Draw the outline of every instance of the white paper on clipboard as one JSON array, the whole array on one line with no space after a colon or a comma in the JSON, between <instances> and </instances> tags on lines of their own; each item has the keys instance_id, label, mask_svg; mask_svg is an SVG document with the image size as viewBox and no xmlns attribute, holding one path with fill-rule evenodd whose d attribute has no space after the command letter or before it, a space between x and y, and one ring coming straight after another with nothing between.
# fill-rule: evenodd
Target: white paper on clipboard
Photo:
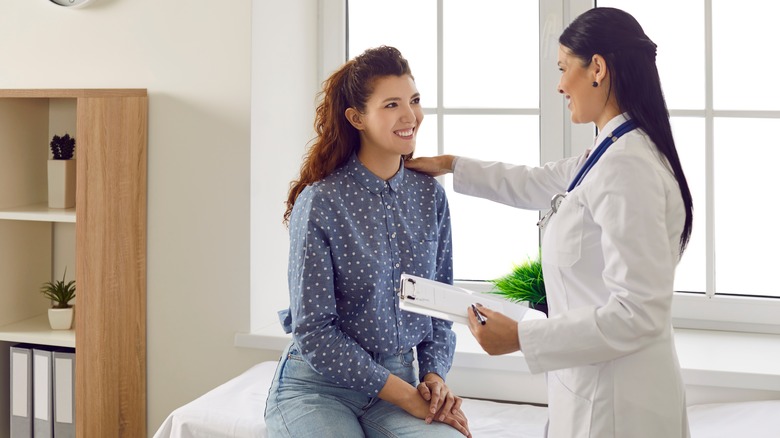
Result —
<instances>
[{"instance_id":1,"label":"white paper on clipboard","mask_svg":"<svg viewBox=\"0 0 780 438\"><path fill-rule=\"evenodd\" d=\"M543 319L547 316L542 312L507 300L497 296L481 293L405 273L401 275L400 306L402 310L430 316L445 320L461 323L468 324L468 318L467 311L471 304L479 303L488 308L501 313L518 321L532 319Z\"/></svg>"}]
</instances>

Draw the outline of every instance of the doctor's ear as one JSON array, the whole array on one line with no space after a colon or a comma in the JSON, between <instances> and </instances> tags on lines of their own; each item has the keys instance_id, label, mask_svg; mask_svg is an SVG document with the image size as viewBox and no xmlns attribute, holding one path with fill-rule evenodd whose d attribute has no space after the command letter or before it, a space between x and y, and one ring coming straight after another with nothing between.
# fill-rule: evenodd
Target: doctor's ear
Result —
<instances>
[{"instance_id":1,"label":"doctor's ear","mask_svg":"<svg viewBox=\"0 0 780 438\"><path fill-rule=\"evenodd\" d=\"M594 87L603 82L606 77L608 72L607 68L607 64L605 59L602 55L596 54L591 58L591 63L589 67L591 70L593 75Z\"/></svg>"},{"instance_id":2,"label":"doctor's ear","mask_svg":"<svg viewBox=\"0 0 780 438\"><path fill-rule=\"evenodd\" d=\"M351 107L345 110L345 116L351 125L356 129L360 131L364 129L363 119L362 118L362 114L354 108Z\"/></svg>"}]
</instances>

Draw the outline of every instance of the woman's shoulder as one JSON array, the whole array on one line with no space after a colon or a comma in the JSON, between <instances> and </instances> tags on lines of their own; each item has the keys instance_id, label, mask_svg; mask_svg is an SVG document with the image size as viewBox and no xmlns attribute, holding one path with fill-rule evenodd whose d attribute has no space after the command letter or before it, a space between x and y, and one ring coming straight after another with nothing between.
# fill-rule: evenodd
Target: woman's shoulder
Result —
<instances>
[{"instance_id":1,"label":"woman's shoulder","mask_svg":"<svg viewBox=\"0 0 780 438\"><path fill-rule=\"evenodd\" d=\"M338 183L333 180L326 177L325 179L316 181L308 185L303 189L299 198L314 202L322 201L333 198L335 189L337 187Z\"/></svg>"},{"instance_id":2,"label":"woman's shoulder","mask_svg":"<svg viewBox=\"0 0 780 438\"><path fill-rule=\"evenodd\" d=\"M417 184L423 187L432 188L443 191L443 187L436 178L427 174L423 173L405 167L405 178L409 183L413 184Z\"/></svg>"}]
</instances>

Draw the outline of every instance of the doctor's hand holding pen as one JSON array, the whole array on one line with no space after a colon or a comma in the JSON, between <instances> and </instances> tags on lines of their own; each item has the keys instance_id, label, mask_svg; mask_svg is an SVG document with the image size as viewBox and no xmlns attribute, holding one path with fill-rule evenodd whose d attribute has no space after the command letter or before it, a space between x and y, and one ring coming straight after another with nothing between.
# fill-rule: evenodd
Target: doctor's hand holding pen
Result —
<instances>
[{"instance_id":1,"label":"doctor's hand holding pen","mask_svg":"<svg viewBox=\"0 0 780 438\"><path fill-rule=\"evenodd\" d=\"M468 325L471 332L474 337L485 351L491 355L501 355L515 352L520 350L521 346L518 331L518 322L499 312L494 311L477 303L475 306L467 310L469 321Z\"/></svg>"}]
</instances>

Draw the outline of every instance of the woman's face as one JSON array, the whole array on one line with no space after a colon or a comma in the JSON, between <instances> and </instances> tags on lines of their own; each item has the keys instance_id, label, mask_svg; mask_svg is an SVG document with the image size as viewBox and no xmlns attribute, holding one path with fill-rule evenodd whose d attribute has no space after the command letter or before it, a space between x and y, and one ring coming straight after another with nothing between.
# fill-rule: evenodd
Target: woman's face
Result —
<instances>
[{"instance_id":1,"label":"woman's face","mask_svg":"<svg viewBox=\"0 0 780 438\"><path fill-rule=\"evenodd\" d=\"M400 76L386 76L377 78L374 83L373 93L366 103L365 113L360 114L361 124L361 154L369 153L376 156L386 155L397 160L399 155L407 155L414 151L416 144L416 135L424 116L420 103L420 95L412 77L408 75Z\"/></svg>"},{"instance_id":2,"label":"woman's face","mask_svg":"<svg viewBox=\"0 0 780 438\"><path fill-rule=\"evenodd\" d=\"M568 101L568 107L571 113L571 120L575 123L587 123L596 121L603 110L605 105L603 92L600 88L605 85L600 83L599 87L593 87L592 84L596 78L593 70L594 64L592 63L587 67L583 66L582 60L573 54L564 45L559 45L558 64L561 75L558 87L558 91L563 94Z\"/></svg>"}]
</instances>

